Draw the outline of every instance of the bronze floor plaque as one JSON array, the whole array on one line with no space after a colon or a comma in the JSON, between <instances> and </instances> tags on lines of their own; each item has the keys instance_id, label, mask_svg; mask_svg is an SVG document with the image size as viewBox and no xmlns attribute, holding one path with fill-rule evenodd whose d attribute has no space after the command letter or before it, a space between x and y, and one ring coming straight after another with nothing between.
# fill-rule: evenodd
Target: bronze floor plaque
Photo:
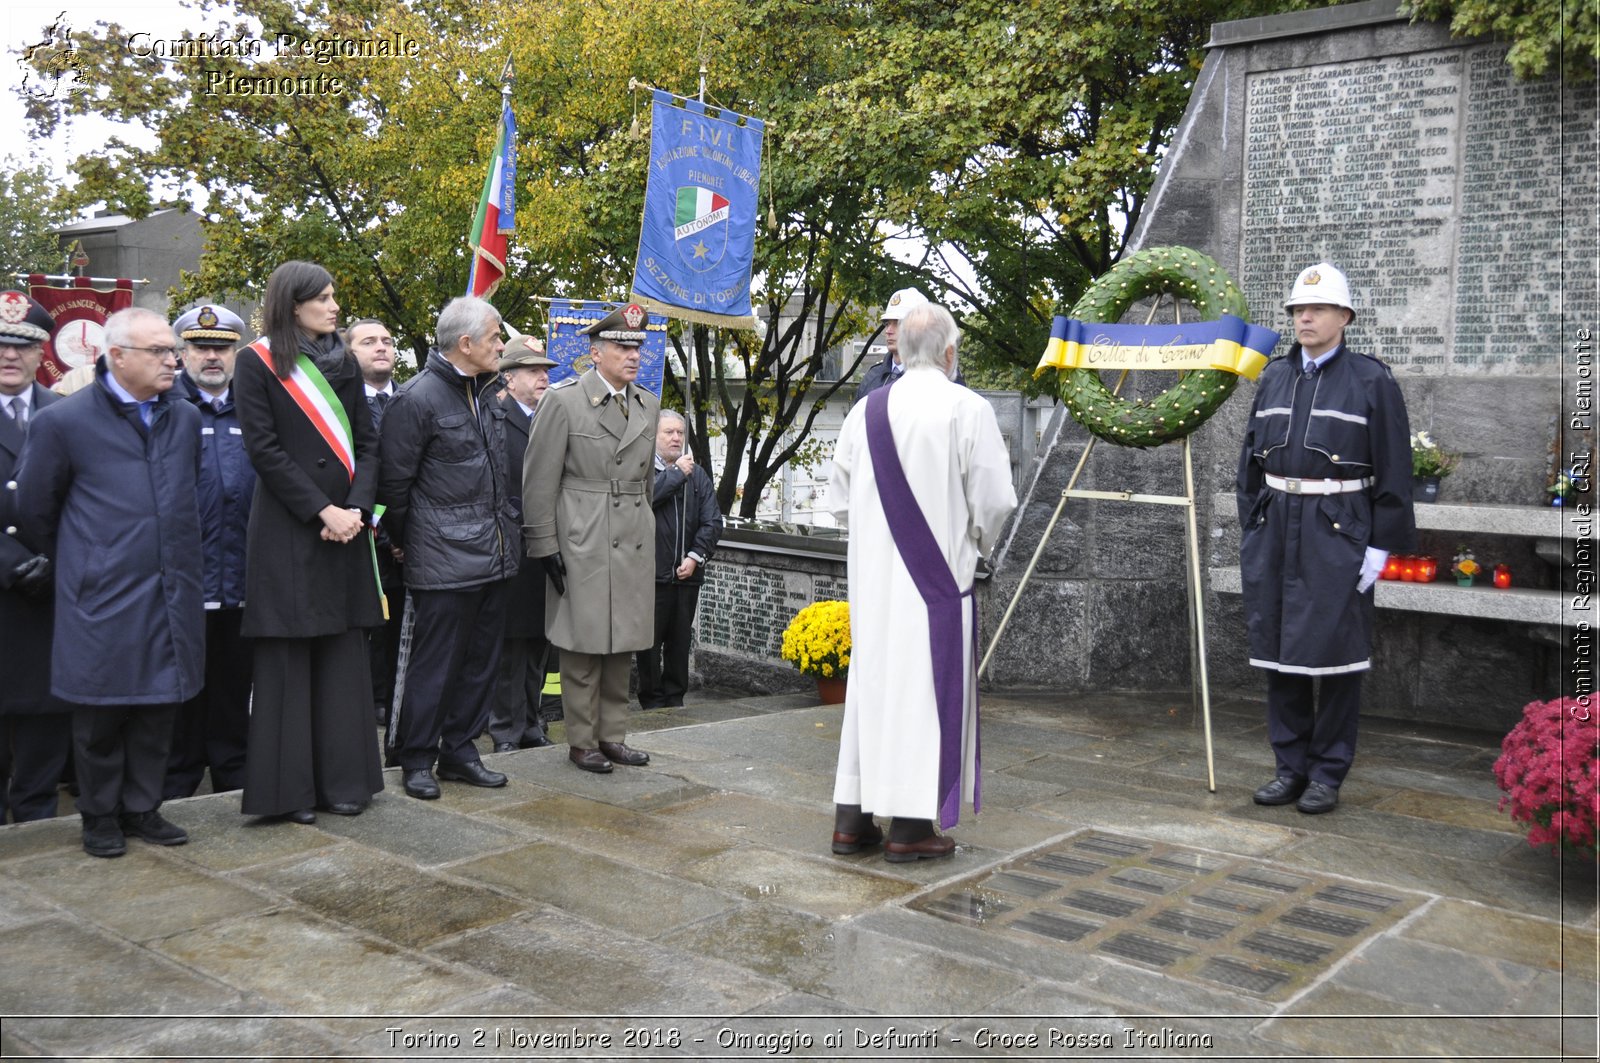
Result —
<instances>
[{"instance_id":1,"label":"bronze floor plaque","mask_svg":"<svg viewBox=\"0 0 1600 1063\"><path fill-rule=\"evenodd\" d=\"M941 918L1039 943L1097 954L1203 984L1221 986L1265 1000L1285 1000L1365 942L1394 925L1423 901L1422 897L1308 872L1288 871L1261 861L1090 831L919 898L909 907Z\"/></svg>"}]
</instances>

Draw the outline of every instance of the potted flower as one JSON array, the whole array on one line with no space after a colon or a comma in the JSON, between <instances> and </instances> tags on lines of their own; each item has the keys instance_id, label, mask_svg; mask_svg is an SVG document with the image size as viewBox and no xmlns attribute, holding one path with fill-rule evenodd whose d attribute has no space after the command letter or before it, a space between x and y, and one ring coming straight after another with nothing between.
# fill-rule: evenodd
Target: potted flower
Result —
<instances>
[{"instance_id":1,"label":"potted flower","mask_svg":"<svg viewBox=\"0 0 1600 1063\"><path fill-rule=\"evenodd\" d=\"M825 704L842 704L845 696L845 681L850 661L851 643L848 602L835 600L825 600L814 603L799 611L783 633L781 655L801 672L816 678L820 697Z\"/></svg>"},{"instance_id":2,"label":"potted flower","mask_svg":"<svg viewBox=\"0 0 1600 1063\"><path fill-rule=\"evenodd\" d=\"M1564 471L1557 475L1556 481L1547 490L1552 496L1551 505L1557 507L1565 506L1575 495L1575 485L1572 477L1568 472Z\"/></svg>"},{"instance_id":3,"label":"potted flower","mask_svg":"<svg viewBox=\"0 0 1600 1063\"><path fill-rule=\"evenodd\" d=\"M1528 841L1533 847L1547 845L1590 860L1596 857L1600 770L1600 709L1589 697L1529 702L1518 725L1503 739L1502 754L1494 764L1495 778L1505 794L1498 807L1509 810L1514 819L1529 826Z\"/></svg>"},{"instance_id":4,"label":"potted flower","mask_svg":"<svg viewBox=\"0 0 1600 1063\"><path fill-rule=\"evenodd\" d=\"M1458 548L1453 560L1452 571L1459 586L1468 587L1472 586L1476 575L1481 571L1481 567L1476 561L1472 552L1463 546Z\"/></svg>"},{"instance_id":5,"label":"potted flower","mask_svg":"<svg viewBox=\"0 0 1600 1063\"><path fill-rule=\"evenodd\" d=\"M1441 480L1452 472L1460 460L1460 455L1446 451L1423 430L1411 434L1410 441L1413 460L1414 500L1422 502L1437 502Z\"/></svg>"}]
</instances>

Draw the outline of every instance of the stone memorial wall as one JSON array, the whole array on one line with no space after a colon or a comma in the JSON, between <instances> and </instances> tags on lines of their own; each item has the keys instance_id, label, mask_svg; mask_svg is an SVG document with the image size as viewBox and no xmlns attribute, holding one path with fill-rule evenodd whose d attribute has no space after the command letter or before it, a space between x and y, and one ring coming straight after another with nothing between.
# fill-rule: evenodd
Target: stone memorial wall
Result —
<instances>
[{"instance_id":1,"label":"stone memorial wall","mask_svg":"<svg viewBox=\"0 0 1600 1063\"><path fill-rule=\"evenodd\" d=\"M1547 484L1570 455L1594 451L1593 430L1573 432L1561 412L1578 383L1572 348L1596 326L1597 115L1595 87L1513 77L1503 42L1452 38L1446 25L1409 22L1394 0L1371 1L1213 26L1210 50L1128 249L1180 244L1203 250L1241 283L1254 320L1288 333L1281 304L1298 269L1326 259L1348 272L1359 312L1347 342L1393 366L1413 424L1463 456L1440 501L1465 505L1535 507L1548 504ZM1181 688L1189 682L1181 515L1166 508L1074 499L1068 504L995 655L992 683L1057 691ZM1526 701L1560 692L1565 634L1559 626L1381 608L1364 710L1504 731ZM1253 384L1245 383L1193 437L1212 696L1260 697L1264 680L1245 660L1233 481ZM1042 458L1024 475L1023 502L983 606L986 645L1089 438L1070 418L1042 444ZM1424 526L1422 550L1446 558L1461 544L1517 573L1517 587L1555 594L1560 567L1529 537L1454 529L1442 514ZM1140 452L1097 446L1078 487L1176 494L1177 447Z\"/></svg>"}]
</instances>

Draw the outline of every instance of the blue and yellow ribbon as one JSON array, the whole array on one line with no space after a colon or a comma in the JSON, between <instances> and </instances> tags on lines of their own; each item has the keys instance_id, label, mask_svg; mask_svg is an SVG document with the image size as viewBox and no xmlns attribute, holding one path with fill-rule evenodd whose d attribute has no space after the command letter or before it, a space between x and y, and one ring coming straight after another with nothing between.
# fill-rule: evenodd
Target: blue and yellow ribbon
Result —
<instances>
[{"instance_id":1,"label":"blue and yellow ribbon","mask_svg":"<svg viewBox=\"0 0 1600 1063\"><path fill-rule=\"evenodd\" d=\"M1225 313L1219 320L1177 325L1099 324L1058 316L1053 319L1050 341L1034 372L1036 376L1046 369L1118 369L1215 370L1233 373L1254 380L1259 375L1280 335L1276 332Z\"/></svg>"}]
</instances>

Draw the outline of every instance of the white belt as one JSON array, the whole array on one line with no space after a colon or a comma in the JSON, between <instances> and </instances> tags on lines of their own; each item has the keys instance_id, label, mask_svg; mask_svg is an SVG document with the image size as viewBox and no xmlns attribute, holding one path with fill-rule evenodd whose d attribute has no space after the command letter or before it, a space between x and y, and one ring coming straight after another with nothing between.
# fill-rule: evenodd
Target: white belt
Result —
<instances>
[{"instance_id":1,"label":"white belt","mask_svg":"<svg viewBox=\"0 0 1600 1063\"><path fill-rule=\"evenodd\" d=\"M1348 493L1359 491L1371 486L1375 480L1371 477L1350 480L1330 479L1305 479L1281 477L1271 474L1264 474L1266 483L1271 488L1291 494L1324 495Z\"/></svg>"}]
</instances>

